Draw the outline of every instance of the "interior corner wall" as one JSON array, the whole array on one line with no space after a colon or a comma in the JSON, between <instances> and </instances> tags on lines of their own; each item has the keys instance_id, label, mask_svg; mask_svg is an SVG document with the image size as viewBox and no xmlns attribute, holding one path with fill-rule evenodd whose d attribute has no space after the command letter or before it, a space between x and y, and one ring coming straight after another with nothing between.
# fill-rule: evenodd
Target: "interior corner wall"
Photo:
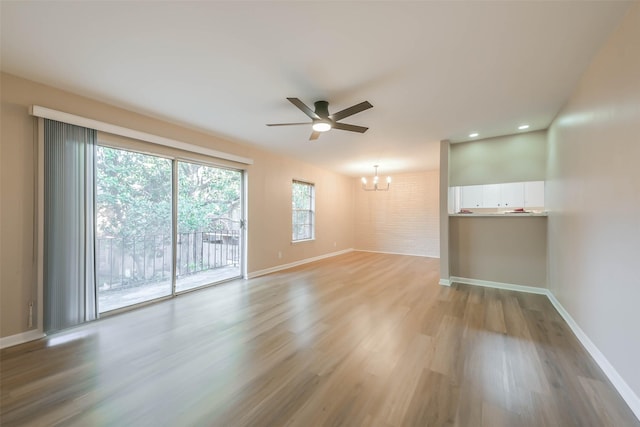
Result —
<instances>
[{"instance_id":1,"label":"interior corner wall","mask_svg":"<svg viewBox=\"0 0 640 427\"><path fill-rule=\"evenodd\" d=\"M454 144L450 144L449 186L457 186L491 184L532 181L544 181L546 173L546 158L547 130L521 133Z\"/></svg>"},{"instance_id":2,"label":"interior corner wall","mask_svg":"<svg viewBox=\"0 0 640 427\"><path fill-rule=\"evenodd\" d=\"M546 201L549 212L548 227L549 287L559 301L636 395L640 397L640 328L640 283L638 271L640 256L640 95L640 4L636 3L629 11L621 24L594 58L565 107L554 121L549 131Z\"/></svg>"},{"instance_id":3,"label":"interior corner wall","mask_svg":"<svg viewBox=\"0 0 640 427\"><path fill-rule=\"evenodd\" d=\"M353 179L355 195L355 248L360 250L432 257L439 257L439 170L398 174L393 175L390 191L362 191L360 179ZM384 175L381 179L384 183Z\"/></svg>"},{"instance_id":4,"label":"interior corner wall","mask_svg":"<svg viewBox=\"0 0 640 427\"><path fill-rule=\"evenodd\" d=\"M255 163L247 167L248 191L248 269L250 273L354 248L353 220L354 216L353 178L334 173L297 160L267 152L252 146L240 144L162 120L139 114L8 74L0 73L1 94L0 119L2 124L0 150L0 339L28 332L28 304L33 300L37 308L34 218L36 213L35 194L35 180L36 174L34 142L35 119L28 114L28 107L34 104L77 115L253 159ZM316 183L316 240L301 243L291 244L291 183L294 178Z\"/></svg>"}]
</instances>

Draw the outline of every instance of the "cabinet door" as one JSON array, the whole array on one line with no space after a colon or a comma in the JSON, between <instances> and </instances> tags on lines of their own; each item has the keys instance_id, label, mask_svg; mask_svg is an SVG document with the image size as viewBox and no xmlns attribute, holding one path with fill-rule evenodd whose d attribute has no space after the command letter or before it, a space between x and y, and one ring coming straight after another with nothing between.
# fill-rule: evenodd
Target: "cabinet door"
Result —
<instances>
[{"instance_id":1,"label":"cabinet door","mask_svg":"<svg viewBox=\"0 0 640 427\"><path fill-rule=\"evenodd\" d=\"M500 185L500 191L501 195L499 208L500 207L511 209L524 207L524 184L521 182L517 183L508 183Z\"/></svg>"},{"instance_id":2,"label":"cabinet door","mask_svg":"<svg viewBox=\"0 0 640 427\"><path fill-rule=\"evenodd\" d=\"M476 185L472 186L465 186L461 187L461 196L460 198L461 206L459 207L468 209L482 207L482 195L483 193L481 185Z\"/></svg>"},{"instance_id":3,"label":"cabinet door","mask_svg":"<svg viewBox=\"0 0 640 427\"><path fill-rule=\"evenodd\" d=\"M537 181L533 182L524 182L525 190L525 207L532 208L544 208L545 204L544 181Z\"/></svg>"},{"instance_id":4,"label":"cabinet door","mask_svg":"<svg viewBox=\"0 0 640 427\"><path fill-rule=\"evenodd\" d=\"M500 206L501 195L501 184L489 184L483 186L483 192L482 207L487 208L496 208Z\"/></svg>"}]
</instances>

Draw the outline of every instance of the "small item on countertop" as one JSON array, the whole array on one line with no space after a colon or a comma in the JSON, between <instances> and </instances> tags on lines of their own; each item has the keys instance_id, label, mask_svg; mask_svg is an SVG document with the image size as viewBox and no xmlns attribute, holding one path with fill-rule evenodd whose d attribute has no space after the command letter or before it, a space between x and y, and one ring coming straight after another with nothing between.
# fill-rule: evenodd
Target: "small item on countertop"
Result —
<instances>
[{"instance_id":1,"label":"small item on countertop","mask_svg":"<svg viewBox=\"0 0 640 427\"><path fill-rule=\"evenodd\" d=\"M457 213L460 214L472 214L473 212L467 209L459 209L461 210Z\"/></svg>"}]
</instances>

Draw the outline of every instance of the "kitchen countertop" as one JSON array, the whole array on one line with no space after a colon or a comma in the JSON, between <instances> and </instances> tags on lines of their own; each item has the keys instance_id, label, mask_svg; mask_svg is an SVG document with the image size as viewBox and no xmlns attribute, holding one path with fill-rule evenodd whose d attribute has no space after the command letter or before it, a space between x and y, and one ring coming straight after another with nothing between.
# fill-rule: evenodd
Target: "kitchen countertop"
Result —
<instances>
[{"instance_id":1,"label":"kitchen countertop","mask_svg":"<svg viewBox=\"0 0 640 427\"><path fill-rule=\"evenodd\" d=\"M545 212L526 212L522 213L480 213L458 214L449 214L450 217L472 217L470 218L479 217L533 217L547 217L549 213Z\"/></svg>"}]
</instances>

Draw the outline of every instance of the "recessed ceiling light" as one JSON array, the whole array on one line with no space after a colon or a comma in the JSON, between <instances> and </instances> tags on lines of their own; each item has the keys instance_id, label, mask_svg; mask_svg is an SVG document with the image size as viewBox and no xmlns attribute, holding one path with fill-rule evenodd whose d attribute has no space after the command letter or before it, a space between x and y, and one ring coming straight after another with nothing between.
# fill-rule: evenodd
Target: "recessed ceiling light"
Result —
<instances>
[{"instance_id":1,"label":"recessed ceiling light","mask_svg":"<svg viewBox=\"0 0 640 427\"><path fill-rule=\"evenodd\" d=\"M479 136L479 133L471 133L470 132L469 137L473 138Z\"/></svg>"},{"instance_id":2,"label":"recessed ceiling light","mask_svg":"<svg viewBox=\"0 0 640 427\"><path fill-rule=\"evenodd\" d=\"M520 130L524 130L529 128L530 126L527 124L523 124L525 125L521 125L517 128Z\"/></svg>"}]
</instances>

